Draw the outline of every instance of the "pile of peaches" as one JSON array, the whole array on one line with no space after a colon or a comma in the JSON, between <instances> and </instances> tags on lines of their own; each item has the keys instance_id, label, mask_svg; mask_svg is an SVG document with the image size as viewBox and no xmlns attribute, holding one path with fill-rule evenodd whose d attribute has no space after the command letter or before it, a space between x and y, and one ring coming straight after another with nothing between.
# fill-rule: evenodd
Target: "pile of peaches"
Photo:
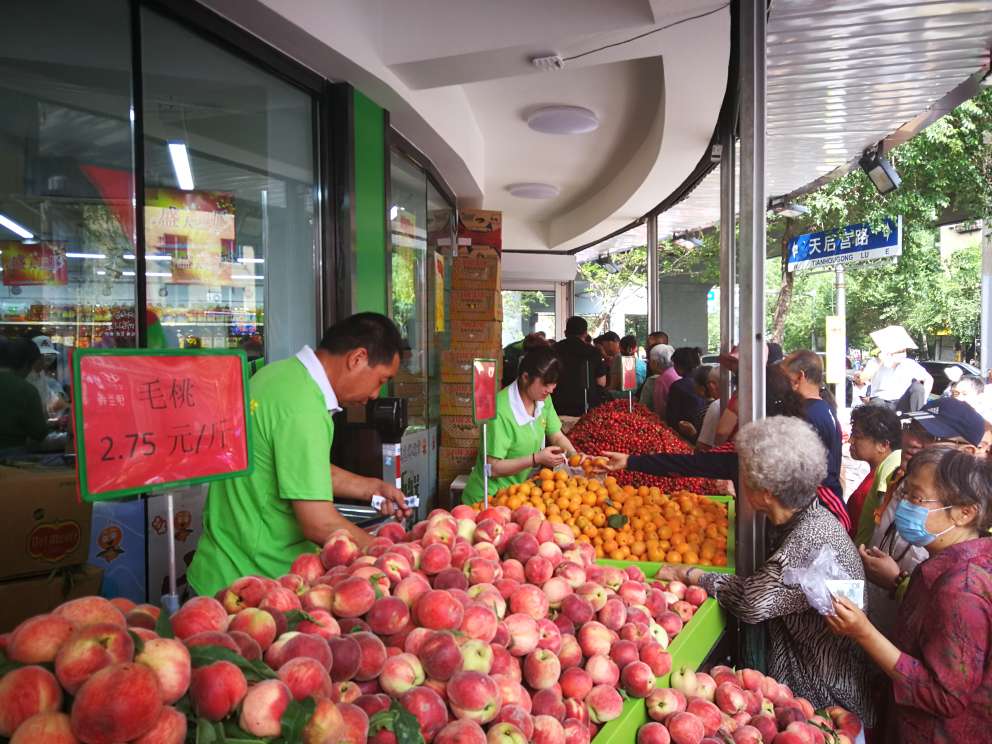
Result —
<instances>
[{"instance_id":1,"label":"pile of peaches","mask_svg":"<svg viewBox=\"0 0 992 744\"><path fill-rule=\"evenodd\" d=\"M807 699L795 696L789 688L757 670L749 669L735 670L725 666L715 666L708 673L697 673L687 667L679 667L671 675L670 688L652 690L646 701L646 709L650 721L639 728L636 744L819 744L853 744L863 727L857 716L841 707L833 705L818 713Z\"/></svg>"},{"instance_id":2,"label":"pile of peaches","mask_svg":"<svg viewBox=\"0 0 992 744\"><path fill-rule=\"evenodd\" d=\"M480 512L461 505L450 512L437 510L407 533L397 523L386 524L362 551L345 530L334 533L320 551L299 556L284 577L242 577L212 597L196 597L167 619L153 606L88 596L25 621L0 638L5 672L0 680L0 737L11 737L12 744L114 744L120 742L181 744L189 734L215 731L213 740L304 742L308 744L404 744L422 739L428 744L588 744L602 725L620 715L625 697L647 698L672 665L667 646L707 597L701 588L647 580L639 568L597 567L592 544L577 541L569 526L549 522L532 506L490 508Z\"/></svg>"},{"instance_id":3,"label":"pile of peaches","mask_svg":"<svg viewBox=\"0 0 992 744\"><path fill-rule=\"evenodd\" d=\"M620 485L614 475L601 478L573 475L564 470L542 469L530 480L501 489L494 494L492 503L514 509L524 505L532 506L553 523L567 525L576 541L592 544L597 558L719 566L727 565L727 543L730 527L727 506L706 496L686 491L664 493L656 486Z\"/></svg>"}]
</instances>

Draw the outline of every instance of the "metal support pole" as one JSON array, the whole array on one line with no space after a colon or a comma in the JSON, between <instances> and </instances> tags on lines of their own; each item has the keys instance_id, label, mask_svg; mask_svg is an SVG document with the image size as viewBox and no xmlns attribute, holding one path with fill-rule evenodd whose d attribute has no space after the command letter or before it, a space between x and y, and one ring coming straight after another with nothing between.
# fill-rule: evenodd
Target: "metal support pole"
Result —
<instances>
[{"instance_id":1,"label":"metal support pole","mask_svg":"<svg viewBox=\"0 0 992 744\"><path fill-rule=\"evenodd\" d=\"M981 346L981 371L983 376L987 376L992 366L992 219L987 218L983 225L981 284L980 338Z\"/></svg>"},{"instance_id":2,"label":"metal support pole","mask_svg":"<svg viewBox=\"0 0 992 744\"><path fill-rule=\"evenodd\" d=\"M488 462L487 441L487 424L483 421L481 435L483 451L483 455L482 459L483 465L484 491L484 508L488 510L489 504L489 479L491 470L491 466Z\"/></svg>"},{"instance_id":3,"label":"metal support pole","mask_svg":"<svg viewBox=\"0 0 992 744\"><path fill-rule=\"evenodd\" d=\"M160 598L163 608L170 616L179 610L179 600L177 590L176 563L175 536L174 509L174 501L172 491L165 494L167 509L167 528L169 575L169 593Z\"/></svg>"},{"instance_id":4,"label":"metal support pole","mask_svg":"<svg viewBox=\"0 0 992 744\"><path fill-rule=\"evenodd\" d=\"M720 216L720 353L729 354L733 346L737 321L735 312L736 278L736 218L735 189L736 183L735 164L736 160L734 126L730 125L721 137L722 155L720 167L720 185L721 191ZM720 388L721 410L726 408L731 392L731 376L728 368L722 364L720 374Z\"/></svg>"},{"instance_id":5,"label":"metal support pole","mask_svg":"<svg viewBox=\"0 0 992 744\"><path fill-rule=\"evenodd\" d=\"M840 319L840 326L844 334L840 345L846 361L847 351L846 322L846 277L843 263L835 266L835 280L836 302L835 313ZM840 408L847 408L848 404L846 397L846 374L842 379L835 383L835 399Z\"/></svg>"},{"instance_id":6,"label":"metal support pole","mask_svg":"<svg viewBox=\"0 0 992 744\"><path fill-rule=\"evenodd\" d=\"M652 214L647 220L647 278L648 300L648 333L661 330L660 281L659 271L658 250L657 216Z\"/></svg>"},{"instance_id":7,"label":"metal support pole","mask_svg":"<svg viewBox=\"0 0 992 744\"><path fill-rule=\"evenodd\" d=\"M739 371L738 414L742 425L763 418L765 403L764 328L765 319L764 274L766 243L765 147L766 99L766 0L744 0L741 4L740 70L741 78L741 128L740 296L741 327ZM764 523L745 497L738 500L736 565L738 574L749 576L765 561ZM745 666L764 668L764 635L762 626L745 626L742 633L741 656Z\"/></svg>"}]
</instances>

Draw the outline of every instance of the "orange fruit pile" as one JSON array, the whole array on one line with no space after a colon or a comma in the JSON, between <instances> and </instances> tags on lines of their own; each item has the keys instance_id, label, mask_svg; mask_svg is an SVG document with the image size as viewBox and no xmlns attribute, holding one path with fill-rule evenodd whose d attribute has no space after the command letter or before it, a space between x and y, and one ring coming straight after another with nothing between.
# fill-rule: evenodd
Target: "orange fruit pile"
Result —
<instances>
[{"instance_id":1,"label":"orange fruit pile","mask_svg":"<svg viewBox=\"0 0 992 744\"><path fill-rule=\"evenodd\" d=\"M569 525L577 540L593 544L598 557L618 560L659 562L725 566L729 523L726 505L698 494L682 491L666 494L656 487L627 485L621 486L612 475L602 479L572 476L568 472L543 469L531 480L499 490L491 501L492 505L508 507L512 510L525 505L534 506L551 522Z\"/></svg>"}]
</instances>

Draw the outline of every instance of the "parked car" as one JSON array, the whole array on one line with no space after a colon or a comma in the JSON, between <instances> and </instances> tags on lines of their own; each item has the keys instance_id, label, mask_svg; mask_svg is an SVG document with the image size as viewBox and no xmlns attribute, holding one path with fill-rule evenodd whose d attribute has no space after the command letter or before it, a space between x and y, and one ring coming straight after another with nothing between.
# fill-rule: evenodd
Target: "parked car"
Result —
<instances>
[{"instance_id":1,"label":"parked car","mask_svg":"<svg viewBox=\"0 0 992 744\"><path fill-rule=\"evenodd\" d=\"M965 362L945 361L920 361L921 366L933 377L934 383L931 394L935 396L941 396L951 382L950 378L946 374L947 369L953 367L961 370L962 375L972 375L982 377L981 371L975 367Z\"/></svg>"}]
</instances>

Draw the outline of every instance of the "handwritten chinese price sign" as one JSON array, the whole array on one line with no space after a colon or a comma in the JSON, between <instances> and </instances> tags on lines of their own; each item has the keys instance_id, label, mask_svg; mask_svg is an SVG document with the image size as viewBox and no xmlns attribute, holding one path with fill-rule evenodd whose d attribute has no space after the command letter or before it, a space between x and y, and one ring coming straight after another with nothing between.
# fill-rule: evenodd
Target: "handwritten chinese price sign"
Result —
<instances>
[{"instance_id":1,"label":"handwritten chinese price sign","mask_svg":"<svg viewBox=\"0 0 992 744\"><path fill-rule=\"evenodd\" d=\"M622 370L622 387L623 391L635 390L637 386L636 365L636 359L632 356L621 356Z\"/></svg>"},{"instance_id":2,"label":"handwritten chinese price sign","mask_svg":"<svg viewBox=\"0 0 992 744\"><path fill-rule=\"evenodd\" d=\"M480 423L492 420L496 418L496 361L492 359L473 359L473 411L475 423Z\"/></svg>"},{"instance_id":3,"label":"handwritten chinese price sign","mask_svg":"<svg viewBox=\"0 0 992 744\"><path fill-rule=\"evenodd\" d=\"M247 474L251 468L247 399L247 379L244 353L239 350L170 351L117 349L113 350L78 350L73 357L75 420L81 492L85 501L100 501L153 490L183 486Z\"/></svg>"}]
</instances>

